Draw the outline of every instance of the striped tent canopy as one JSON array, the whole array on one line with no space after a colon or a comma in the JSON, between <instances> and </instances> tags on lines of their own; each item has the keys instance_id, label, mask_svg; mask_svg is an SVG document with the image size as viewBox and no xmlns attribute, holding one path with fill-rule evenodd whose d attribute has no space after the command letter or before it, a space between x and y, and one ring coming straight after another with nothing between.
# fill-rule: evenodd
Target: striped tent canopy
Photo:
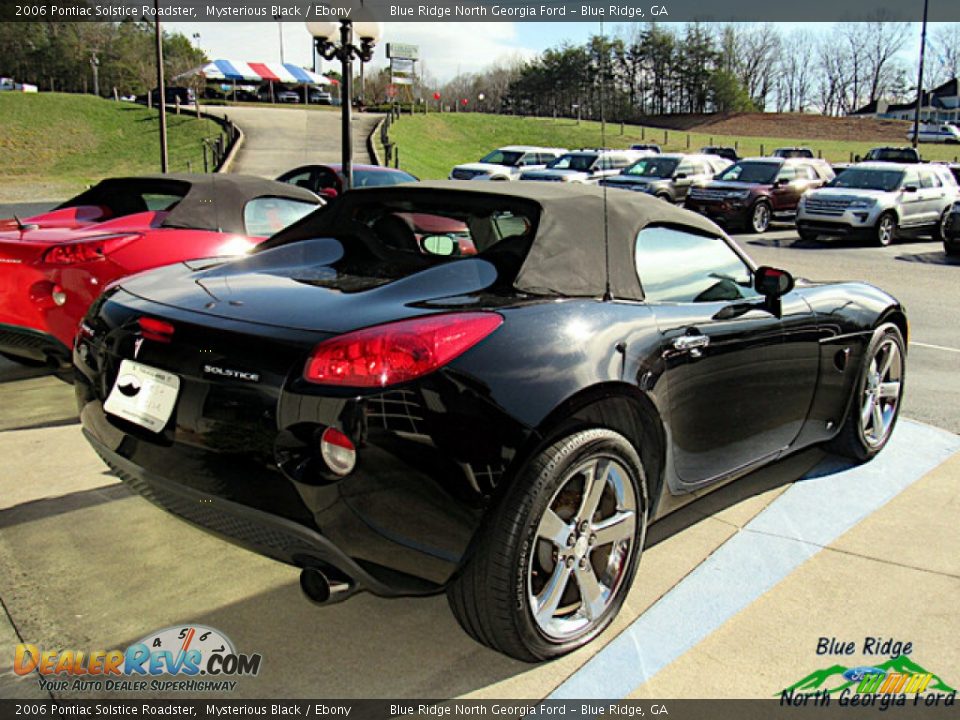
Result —
<instances>
[{"instance_id":1,"label":"striped tent canopy","mask_svg":"<svg viewBox=\"0 0 960 720\"><path fill-rule=\"evenodd\" d=\"M245 62L223 59L217 59L205 65L178 76L178 78L199 74L209 80L233 80L245 82L253 82L270 81L283 83L300 84L305 83L323 85L331 84L331 79L300 67L291 63L263 63Z\"/></svg>"}]
</instances>

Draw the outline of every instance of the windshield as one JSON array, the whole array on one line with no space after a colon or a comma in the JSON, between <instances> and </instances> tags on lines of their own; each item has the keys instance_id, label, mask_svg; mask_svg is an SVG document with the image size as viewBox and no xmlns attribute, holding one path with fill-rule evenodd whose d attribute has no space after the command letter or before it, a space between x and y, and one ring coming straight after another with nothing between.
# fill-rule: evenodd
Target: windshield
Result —
<instances>
[{"instance_id":1,"label":"windshield","mask_svg":"<svg viewBox=\"0 0 960 720\"><path fill-rule=\"evenodd\" d=\"M507 166L516 166L522 157L524 153L517 151L511 151L495 150L482 158L479 162L487 164L495 164Z\"/></svg>"},{"instance_id":2,"label":"windshield","mask_svg":"<svg viewBox=\"0 0 960 720\"><path fill-rule=\"evenodd\" d=\"M589 171L597 160L597 156L592 154L565 154L548 164L546 168L555 169L571 169L579 171Z\"/></svg>"},{"instance_id":3,"label":"windshield","mask_svg":"<svg viewBox=\"0 0 960 720\"><path fill-rule=\"evenodd\" d=\"M856 168L850 168L840 173L835 179L828 183L828 187L863 189L887 191L893 191L898 187L903 177L904 173L898 170L883 170Z\"/></svg>"},{"instance_id":4,"label":"windshield","mask_svg":"<svg viewBox=\"0 0 960 720\"><path fill-rule=\"evenodd\" d=\"M633 176L657 178L668 178L672 177L679 163L678 159L666 158L654 158L643 158L627 168L622 174Z\"/></svg>"},{"instance_id":5,"label":"windshield","mask_svg":"<svg viewBox=\"0 0 960 720\"><path fill-rule=\"evenodd\" d=\"M869 152L867 156L867 160L896 162L916 162L916 155L912 150L906 149L880 149Z\"/></svg>"},{"instance_id":6,"label":"windshield","mask_svg":"<svg viewBox=\"0 0 960 720\"><path fill-rule=\"evenodd\" d=\"M412 182L417 181L415 177L404 172L392 170L388 172L381 170L368 171L354 169L353 187L364 187L385 186L394 185L406 182Z\"/></svg>"},{"instance_id":7,"label":"windshield","mask_svg":"<svg viewBox=\"0 0 960 720\"><path fill-rule=\"evenodd\" d=\"M773 184L781 166L777 163L761 162L740 162L731 166L716 176L718 180L760 184Z\"/></svg>"}]
</instances>

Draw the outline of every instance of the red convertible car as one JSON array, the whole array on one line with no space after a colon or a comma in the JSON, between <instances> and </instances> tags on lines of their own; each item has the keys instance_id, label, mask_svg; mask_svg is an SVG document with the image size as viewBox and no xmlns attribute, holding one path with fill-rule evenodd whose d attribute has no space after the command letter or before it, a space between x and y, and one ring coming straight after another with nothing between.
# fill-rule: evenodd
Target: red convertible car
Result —
<instances>
[{"instance_id":1,"label":"red convertible car","mask_svg":"<svg viewBox=\"0 0 960 720\"><path fill-rule=\"evenodd\" d=\"M191 259L239 254L316 209L324 202L311 191L284 183L240 175L170 175L107 179L49 212L24 219L0 220L0 354L24 364L61 366L69 362L74 337L85 312L107 284L136 272Z\"/></svg>"}]
</instances>

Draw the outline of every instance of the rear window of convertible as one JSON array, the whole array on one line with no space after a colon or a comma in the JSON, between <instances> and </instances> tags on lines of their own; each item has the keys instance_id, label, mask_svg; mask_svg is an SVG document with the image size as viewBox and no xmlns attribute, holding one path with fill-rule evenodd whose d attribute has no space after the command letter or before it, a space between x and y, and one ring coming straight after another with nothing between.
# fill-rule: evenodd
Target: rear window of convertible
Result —
<instances>
[{"instance_id":1,"label":"rear window of convertible","mask_svg":"<svg viewBox=\"0 0 960 720\"><path fill-rule=\"evenodd\" d=\"M440 197L433 199L401 199L376 195L365 198L354 197L343 203L335 214L320 214L316 228L310 228L315 239L322 239L339 247L332 257L325 251L312 259L306 256L300 260L306 264L321 262L326 267L335 271L338 277L349 276L379 282L387 282L405 277L429 267L479 256L494 262L501 278L506 280L517 273L531 246L539 220L540 208L534 203L513 198L486 197L452 200ZM286 245L292 253L302 243L294 242Z\"/></svg>"}]
</instances>

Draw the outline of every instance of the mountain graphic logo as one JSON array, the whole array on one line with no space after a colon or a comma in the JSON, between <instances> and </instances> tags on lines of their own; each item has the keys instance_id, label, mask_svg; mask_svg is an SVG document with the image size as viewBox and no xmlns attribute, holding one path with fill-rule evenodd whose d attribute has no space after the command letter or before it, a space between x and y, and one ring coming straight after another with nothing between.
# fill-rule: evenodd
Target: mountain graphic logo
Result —
<instances>
[{"instance_id":1,"label":"mountain graphic logo","mask_svg":"<svg viewBox=\"0 0 960 720\"><path fill-rule=\"evenodd\" d=\"M952 693L957 691L937 675L930 672L904 655L899 656L874 666L857 666L849 667L835 665L815 671L774 695L779 696L785 693L808 693L819 692L831 695L849 689L853 692L886 693L935 692ZM922 689L912 691L911 687Z\"/></svg>"}]
</instances>

